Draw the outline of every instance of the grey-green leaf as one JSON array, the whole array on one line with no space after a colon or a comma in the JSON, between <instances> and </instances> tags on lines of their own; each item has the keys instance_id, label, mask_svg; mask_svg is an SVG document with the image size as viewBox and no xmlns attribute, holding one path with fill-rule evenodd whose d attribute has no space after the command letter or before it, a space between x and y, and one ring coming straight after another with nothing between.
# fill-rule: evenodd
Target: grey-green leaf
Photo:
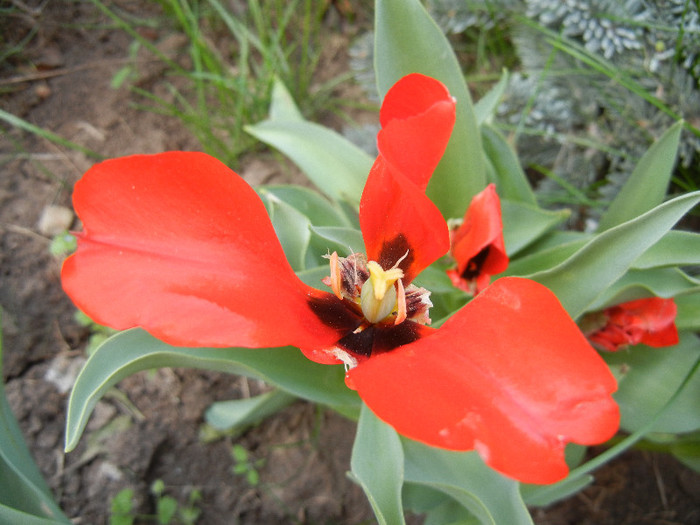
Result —
<instances>
[{"instance_id":1,"label":"grey-green leaf","mask_svg":"<svg viewBox=\"0 0 700 525\"><path fill-rule=\"evenodd\" d=\"M486 186L486 171L479 130L470 95L468 91L457 59L449 42L418 0L377 0L375 7L375 68L379 92L382 97L394 83L409 73L421 73L437 79L444 83L457 101L457 118L448 147L428 186L428 195L446 217L462 217L472 197Z\"/></svg>"},{"instance_id":2,"label":"grey-green leaf","mask_svg":"<svg viewBox=\"0 0 700 525\"><path fill-rule=\"evenodd\" d=\"M429 486L451 496L474 515L483 524L499 525L503 524L516 525L533 524L530 515L520 495L518 483L499 474L485 465L476 452L456 452L434 448L403 438L405 461L405 478L407 482L417 483Z\"/></svg>"},{"instance_id":3,"label":"grey-green leaf","mask_svg":"<svg viewBox=\"0 0 700 525\"><path fill-rule=\"evenodd\" d=\"M680 343L674 347L654 348L638 345L627 350L604 354L605 360L618 375L619 390L613 395L620 406L621 414L621 427L630 432L634 432L652 419L658 411L662 409L679 387L684 378L700 358L700 343L694 334L682 333ZM654 425L651 431L669 433L684 433L700 429L700 411L697 404L700 399L700 369L698 369L675 400L664 412Z\"/></svg>"},{"instance_id":4,"label":"grey-green leaf","mask_svg":"<svg viewBox=\"0 0 700 525\"><path fill-rule=\"evenodd\" d=\"M401 443L395 430L375 416L367 406L363 405L361 410L356 437L352 452L351 465L353 477L362 487L371 504L379 525L400 525L405 523L401 495L403 480L404 457Z\"/></svg>"},{"instance_id":5,"label":"grey-green leaf","mask_svg":"<svg viewBox=\"0 0 700 525\"><path fill-rule=\"evenodd\" d=\"M665 132L647 151L638 162L633 172L600 220L598 231L603 231L628 221L650 210L663 202L676 160L678 148L683 122L679 121Z\"/></svg>"},{"instance_id":6,"label":"grey-green leaf","mask_svg":"<svg viewBox=\"0 0 700 525\"><path fill-rule=\"evenodd\" d=\"M359 397L345 386L343 367L320 365L305 358L299 350L291 347L264 349L228 348L195 348L173 347L151 336L141 329L131 329L113 336L96 349L84 366L77 379L70 396L66 427L66 450L71 450L75 447L95 405L105 392L120 380L141 370L163 367L186 367L212 370L256 377L293 395L312 401L328 405L345 414L355 414L359 407Z\"/></svg>"},{"instance_id":7,"label":"grey-green leaf","mask_svg":"<svg viewBox=\"0 0 700 525\"><path fill-rule=\"evenodd\" d=\"M604 291L627 271L638 257L665 235L682 216L700 202L700 192L694 192L673 199L636 218L612 228L596 236L566 260L553 268L529 275L529 277L545 285L554 292L572 317L577 317L587 309Z\"/></svg>"}]
</instances>

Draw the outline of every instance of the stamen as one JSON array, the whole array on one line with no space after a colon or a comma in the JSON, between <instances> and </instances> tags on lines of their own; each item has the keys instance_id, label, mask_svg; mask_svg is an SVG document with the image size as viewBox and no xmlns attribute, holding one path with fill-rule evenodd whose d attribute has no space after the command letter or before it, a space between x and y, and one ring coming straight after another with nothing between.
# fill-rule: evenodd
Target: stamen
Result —
<instances>
[{"instance_id":1,"label":"stamen","mask_svg":"<svg viewBox=\"0 0 700 525\"><path fill-rule=\"evenodd\" d=\"M342 278L340 268L338 255L335 250L330 257L330 284L335 296L342 300L343 299L342 292Z\"/></svg>"},{"instance_id":2,"label":"stamen","mask_svg":"<svg viewBox=\"0 0 700 525\"><path fill-rule=\"evenodd\" d=\"M401 278L397 282L397 315L394 324L398 325L404 321L407 317L406 296L404 287Z\"/></svg>"}]
</instances>

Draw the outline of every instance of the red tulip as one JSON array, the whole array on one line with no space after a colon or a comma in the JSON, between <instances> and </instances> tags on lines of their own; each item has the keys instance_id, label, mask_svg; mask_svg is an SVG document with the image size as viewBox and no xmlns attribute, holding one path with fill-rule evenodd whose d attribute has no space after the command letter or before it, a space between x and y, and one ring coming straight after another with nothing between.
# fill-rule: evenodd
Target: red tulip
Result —
<instances>
[{"instance_id":1,"label":"red tulip","mask_svg":"<svg viewBox=\"0 0 700 525\"><path fill-rule=\"evenodd\" d=\"M489 185L473 198L461 224L451 233L451 254L457 263L457 267L446 272L455 286L473 295L477 294L489 284L491 276L506 271L509 262L504 243L500 203L494 183Z\"/></svg>"},{"instance_id":2,"label":"red tulip","mask_svg":"<svg viewBox=\"0 0 700 525\"><path fill-rule=\"evenodd\" d=\"M509 476L527 482L552 483L567 475L563 452L566 442L593 444L607 440L618 429L619 411L610 394L617 388L613 376L551 292L534 281L512 277L496 281L438 329L428 327L429 292L410 284L414 277L449 250L449 230L437 207L425 196L426 185L449 140L455 118L455 101L440 82L416 73L403 78L387 94L380 114L379 155L368 177L360 205L360 220L367 255L331 256L330 292L311 288L299 280L288 263L262 203L255 191L229 168L205 154L178 152L115 159L96 165L75 185L74 206L84 224L76 253L65 261L62 272L63 287L76 304L97 322L121 329L139 326L169 344L193 346L298 347L311 359L321 363L345 363L347 382L379 417L407 436L435 446L456 450L476 449L490 466Z\"/></svg>"},{"instance_id":3,"label":"red tulip","mask_svg":"<svg viewBox=\"0 0 700 525\"><path fill-rule=\"evenodd\" d=\"M630 345L643 344L654 347L662 347L676 345L679 341L675 320L677 309L673 298L665 299L656 297L636 300L619 304L608 308L601 312L588 315L584 320L584 326L589 325L586 330L588 339L596 346L606 351L617 351Z\"/></svg>"}]
</instances>

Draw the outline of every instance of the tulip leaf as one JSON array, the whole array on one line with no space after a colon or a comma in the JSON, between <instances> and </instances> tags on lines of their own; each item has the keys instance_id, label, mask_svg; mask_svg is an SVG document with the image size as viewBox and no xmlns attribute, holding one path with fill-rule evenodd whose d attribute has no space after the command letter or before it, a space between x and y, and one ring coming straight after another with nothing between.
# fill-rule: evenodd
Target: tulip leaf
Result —
<instances>
[{"instance_id":1,"label":"tulip leaf","mask_svg":"<svg viewBox=\"0 0 700 525\"><path fill-rule=\"evenodd\" d=\"M675 322L678 330L685 330L689 331L700 332L700 293L695 293L674 298L677 308L677 314Z\"/></svg>"},{"instance_id":2,"label":"tulip leaf","mask_svg":"<svg viewBox=\"0 0 700 525\"><path fill-rule=\"evenodd\" d=\"M292 206L280 200L272 193L261 192L261 197L266 206L271 221L289 263L296 272L302 270L306 267L307 253L311 237L310 228L311 224L308 218Z\"/></svg>"},{"instance_id":3,"label":"tulip leaf","mask_svg":"<svg viewBox=\"0 0 700 525\"><path fill-rule=\"evenodd\" d=\"M351 466L353 478L363 489L373 509L379 525L399 525L405 523L401 495L403 480L404 457L401 442L395 430L375 416L367 406L363 404L360 414L356 436L352 451Z\"/></svg>"},{"instance_id":4,"label":"tulip leaf","mask_svg":"<svg viewBox=\"0 0 700 525\"><path fill-rule=\"evenodd\" d=\"M358 203L373 160L368 154L334 131L303 119L293 103L291 97L285 88L278 82L274 91L270 112L270 118L257 124L245 127L246 131L259 140L279 150L295 162L313 183L330 198L337 201L345 199Z\"/></svg>"},{"instance_id":5,"label":"tulip leaf","mask_svg":"<svg viewBox=\"0 0 700 525\"><path fill-rule=\"evenodd\" d=\"M405 457L405 481L425 485L442 492L450 496L473 514L483 524L508 525L531 524L533 523L519 492L519 484L515 481L507 478L486 466L476 452L456 452L434 448L408 439L402 439Z\"/></svg>"},{"instance_id":6,"label":"tulip leaf","mask_svg":"<svg viewBox=\"0 0 700 525\"><path fill-rule=\"evenodd\" d=\"M444 83L457 101L457 118L450 141L443 157L428 186L428 195L447 218L461 218L473 196L486 186L486 169L478 125L470 95L457 59L448 40L418 0L377 0L375 7L375 69L379 91L382 98L392 85L405 75L412 73L421 73L437 79Z\"/></svg>"},{"instance_id":7,"label":"tulip leaf","mask_svg":"<svg viewBox=\"0 0 700 525\"><path fill-rule=\"evenodd\" d=\"M569 210L554 211L544 210L529 204L501 199L501 206L506 250L509 256L513 256L550 231L559 224L567 219L570 214Z\"/></svg>"},{"instance_id":8,"label":"tulip leaf","mask_svg":"<svg viewBox=\"0 0 700 525\"><path fill-rule=\"evenodd\" d=\"M342 413L353 414L360 405L356 393L346 388L343 380L344 372L343 367L322 365L307 360L298 349L290 347L265 349L229 348L195 348L173 347L151 336L141 329L132 329L115 335L100 345L88 359L77 378L69 399L66 429L66 451L72 450L76 445L94 406L106 391L122 379L142 370L163 367L186 367L218 371L256 377L295 396L330 406Z\"/></svg>"},{"instance_id":9,"label":"tulip leaf","mask_svg":"<svg viewBox=\"0 0 700 525\"><path fill-rule=\"evenodd\" d=\"M503 275L509 275L522 276L546 270L564 261L585 245L588 240L587 238L582 238L543 249L515 259L510 261L509 265L506 271Z\"/></svg>"},{"instance_id":10,"label":"tulip leaf","mask_svg":"<svg viewBox=\"0 0 700 525\"><path fill-rule=\"evenodd\" d=\"M32 514L20 511L15 508L0 504L0 523L7 524L36 525L69 525L72 523L67 519L61 519L45 518ZM3 479L3 490L7 487L7 482Z\"/></svg>"},{"instance_id":11,"label":"tulip leaf","mask_svg":"<svg viewBox=\"0 0 700 525\"><path fill-rule=\"evenodd\" d=\"M356 252L364 252L364 241L361 232L357 229L345 227L317 227L311 226L311 232L329 243L333 246L328 246L328 250L335 246L340 248L339 251L341 256L350 254Z\"/></svg>"},{"instance_id":12,"label":"tulip leaf","mask_svg":"<svg viewBox=\"0 0 700 525\"><path fill-rule=\"evenodd\" d=\"M532 274L528 277L545 285L554 292L571 316L575 318L585 311L603 292L626 272L638 257L662 238L682 216L700 201L700 192L694 192L676 198L662 204L640 216L597 235L565 261L550 269Z\"/></svg>"},{"instance_id":13,"label":"tulip leaf","mask_svg":"<svg viewBox=\"0 0 700 525\"><path fill-rule=\"evenodd\" d=\"M498 130L487 124L481 124L481 136L486 159L492 169L492 180L496 185L498 194L501 198L530 205L537 206L537 201L534 193L515 151Z\"/></svg>"},{"instance_id":14,"label":"tulip leaf","mask_svg":"<svg viewBox=\"0 0 700 525\"><path fill-rule=\"evenodd\" d=\"M294 402L298 398L278 389L274 389L262 394L248 398L216 402L209 406L205 413L205 419L208 424L220 431L243 427L257 423L262 420Z\"/></svg>"},{"instance_id":15,"label":"tulip leaf","mask_svg":"<svg viewBox=\"0 0 700 525\"><path fill-rule=\"evenodd\" d=\"M330 289L322 283L322 279L329 276L330 271L328 263L314 267L306 268L308 269L295 273L300 280L309 286L322 290L331 292Z\"/></svg>"},{"instance_id":16,"label":"tulip leaf","mask_svg":"<svg viewBox=\"0 0 700 525\"><path fill-rule=\"evenodd\" d=\"M633 268L641 269L658 267L675 266L700 265L700 233L681 231L671 231L634 261Z\"/></svg>"},{"instance_id":17,"label":"tulip leaf","mask_svg":"<svg viewBox=\"0 0 700 525\"><path fill-rule=\"evenodd\" d=\"M2 339L0 333L0 488L0 523L18 523L30 525L71 524L55 502L49 489L33 459L5 395L5 390L2 381Z\"/></svg>"},{"instance_id":18,"label":"tulip leaf","mask_svg":"<svg viewBox=\"0 0 700 525\"><path fill-rule=\"evenodd\" d=\"M279 200L288 204L308 218L312 225L317 226L351 226L350 222L340 208L329 201L317 192L305 187L294 185L268 185L257 188L258 192L261 196L268 195L272 195Z\"/></svg>"},{"instance_id":19,"label":"tulip leaf","mask_svg":"<svg viewBox=\"0 0 700 525\"><path fill-rule=\"evenodd\" d=\"M668 129L647 151L638 162L633 172L603 215L599 224L598 231L604 231L630 220L650 210L663 202L676 160L678 148L683 121L679 121Z\"/></svg>"},{"instance_id":20,"label":"tulip leaf","mask_svg":"<svg viewBox=\"0 0 700 525\"><path fill-rule=\"evenodd\" d=\"M646 297L654 296L667 298L685 294L700 292L700 280L692 277L677 268L654 268L645 270L631 270L607 289L588 309L593 310L598 310L605 307Z\"/></svg>"},{"instance_id":21,"label":"tulip leaf","mask_svg":"<svg viewBox=\"0 0 700 525\"><path fill-rule=\"evenodd\" d=\"M613 395L621 408L621 427L628 431L634 432L650 421L664 406L676 392L686 375L700 359L700 345L696 335L688 333L680 333L680 344L673 347L655 348L638 345L627 350L603 354L604 358L618 376L619 390ZM667 407L653 426L651 431L669 433L683 433L700 429L700 412L697 407L700 397L700 368L698 368L675 400Z\"/></svg>"},{"instance_id":22,"label":"tulip leaf","mask_svg":"<svg viewBox=\"0 0 700 525\"><path fill-rule=\"evenodd\" d=\"M474 104L474 112L478 123L481 127L486 123L491 122L507 88L510 77L508 71L504 69L499 82L490 89L479 101Z\"/></svg>"}]
</instances>

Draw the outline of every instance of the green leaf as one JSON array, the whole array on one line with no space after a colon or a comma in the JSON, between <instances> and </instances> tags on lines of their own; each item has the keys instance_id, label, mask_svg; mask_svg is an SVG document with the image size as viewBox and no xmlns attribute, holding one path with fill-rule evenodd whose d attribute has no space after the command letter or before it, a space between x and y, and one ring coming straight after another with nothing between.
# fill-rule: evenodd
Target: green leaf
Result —
<instances>
[{"instance_id":1,"label":"green leaf","mask_svg":"<svg viewBox=\"0 0 700 525\"><path fill-rule=\"evenodd\" d=\"M211 405L205 412L205 419L207 423L219 430L228 430L234 428L239 428L255 424L294 402L297 398L281 390L275 389L254 397L216 402Z\"/></svg>"},{"instance_id":2,"label":"green leaf","mask_svg":"<svg viewBox=\"0 0 700 525\"><path fill-rule=\"evenodd\" d=\"M18 424L6 398L2 379L2 338L0 333L0 523L45 524L70 523L53 499L49 488L43 478L30 453Z\"/></svg>"},{"instance_id":3,"label":"green leaf","mask_svg":"<svg viewBox=\"0 0 700 525\"><path fill-rule=\"evenodd\" d=\"M474 111L478 124L481 126L493 120L496 111L503 97L509 82L509 75L508 71L504 69L501 75L499 82L490 89L474 106Z\"/></svg>"},{"instance_id":4,"label":"green leaf","mask_svg":"<svg viewBox=\"0 0 700 525\"><path fill-rule=\"evenodd\" d=\"M364 241L361 232L355 228L341 227L311 227L311 232L329 243L328 250L335 247L341 256L350 254L354 252L364 252Z\"/></svg>"},{"instance_id":5,"label":"green leaf","mask_svg":"<svg viewBox=\"0 0 700 525\"><path fill-rule=\"evenodd\" d=\"M700 293L695 293L674 298L678 310L675 322L678 330L685 330L689 331L700 332Z\"/></svg>"},{"instance_id":6,"label":"green leaf","mask_svg":"<svg viewBox=\"0 0 700 525\"><path fill-rule=\"evenodd\" d=\"M0 523L6 524L31 525L69 525L72 523L67 518L63 519L53 518L46 518L18 510L12 507L0 504ZM6 487L3 484L3 489Z\"/></svg>"},{"instance_id":7,"label":"green leaf","mask_svg":"<svg viewBox=\"0 0 700 525\"><path fill-rule=\"evenodd\" d=\"M246 131L259 140L279 150L296 163L315 185L334 201L346 199L358 204L368 174L374 160L365 152L334 131L303 119L298 111L286 89L278 82L274 90L269 119L254 125L244 127Z\"/></svg>"},{"instance_id":8,"label":"green leaf","mask_svg":"<svg viewBox=\"0 0 700 525\"><path fill-rule=\"evenodd\" d=\"M289 91L281 80L277 78L274 83L271 98L270 112L269 116L270 120L279 121L303 121L305 120Z\"/></svg>"},{"instance_id":9,"label":"green leaf","mask_svg":"<svg viewBox=\"0 0 700 525\"><path fill-rule=\"evenodd\" d=\"M583 475L585 476L568 477L563 480L552 485L541 486L531 485L522 485L521 490L525 503L530 506L534 506L543 507L564 499L579 492L592 483L594 478L590 475Z\"/></svg>"},{"instance_id":10,"label":"green leaf","mask_svg":"<svg viewBox=\"0 0 700 525\"><path fill-rule=\"evenodd\" d=\"M621 408L621 426L626 430L632 432L642 427L669 401L681 384L685 376L700 359L700 342L694 334L682 333L680 343L674 347L654 348L638 345L624 351L603 354L604 359L618 376L619 390L613 395ZM700 429L700 411L697 406L700 395L700 367L690 379L683 390L654 424L651 431L670 433L683 433Z\"/></svg>"},{"instance_id":11,"label":"green leaf","mask_svg":"<svg viewBox=\"0 0 700 525\"><path fill-rule=\"evenodd\" d=\"M342 367L317 364L305 358L298 349L290 347L266 349L226 348L195 348L173 347L151 336L141 329L132 329L113 336L95 350L86 363L77 378L69 399L66 429L66 450L71 451L75 447L95 405L105 392L122 379L142 370L164 367L187 367L225 372L256 377L293 395L315 402L331 406L342 413L351 414L357 410L360 403L356 393L346 388L343 380L344 372Z\"/></svg>"},{"instance_id":12,"label":"green leaf","mask_svg":"<svg viewBox=\"0 0 700 525\"><path fill-rule=\"evenodd\" d=\"M503 231L506 249L507 253L511 256L516 254L543 236L569 217L569 210L554 211L544 210L529 204L502 199L501 204L503 223Z\"/></svg>"},{"instance_id":13,"label":"green leaf","mask_svg":"<svg viewBox=\"0 0 700 525\"><path fill-rule=\"evenodd\" d=\"M452 497L468 510L484 524L500 525L505 524L511 525L532 524L532 520L523 502L518 489L518 483L499 474L485 465L476 452L456 452L429 447L420 443L406 439L402 439L405 457L405 481L429 486Z\"/></svg>"},{"instance_id":14,"label":"green leaf","mask_svg":"<svg viewBox=\"0 0 700 525\"><path fill-rule=\"evenodd\" d=\"M394 429L376 417L367 406L363 404L361 411L355 440L352 451L351 466L353 478L360 484L369 500L379 525L399 525L405 523L401 496L403 480L403 451L398 435Z\"/></svg>"},{"instance_id":15,"label":"green leaf","mask_svg":"<svg viewBox=\"0 0 700 525\"><path fill-rule=\"evenodd\" d=\"M678 148L683 121L679 121L666 131L648 150L638 162L633 172L600 220L598 231L604 231L630 220L650 210L663 202L676 160Z\"/></svg>"},{"instance_id":16,"label":"green leaf","mask_svg":"<svg viewBox=\"0 0 700 525\"><path fill-rule=\"evenodd\" d=\"M634 219L614 227L596 236L565 261L551 269L529 275L530 278L543 284L555 293L570 315L575 318L585 311L608 287L622 276L638 257L665 235L682 216L700 201L700 192L693 192L669 201Z\"/></svg>"},{"instance_id":17,"label":"green leaf","mask_svg":"<svg viewBox=\"0 0 700 525\"><path fill-rule=\"evenodd\" d=\"M584 237L536 251L510 261L509 265L506 271L503 275L511 275L522 276L550 269L566 260L584 246L589 239L588 237Z\"/></svg>"},{"instance_id":18,"label":"green leaf","mask_svg":"<svg viewBox=\"0 0 700 525\"><path fill-rule=\"evenodd\" d=\"M157 517L158 523L162 525L166 525L170 523L175 514L177 510L178 503L174 498L169 496L165 496L157 500Z\"/></svg>"},{"instance_id":19,"label":"green leaf","mask_svg":"<svg viewBox=\"0 0 700 525\"><path fill-rule=\"evenodd\" d=\"M588 309L593 310L599 310L605 307L642 298L655 296L667 298L700 291L700 281L686 274L677 268L654 268L645 270L630 270L603 293Z\"/></svg>"},{"instance_id":20,"label":"green leaf","mask_svg":"<svg viewBox=\"0 0 700 525\"><path fill-rule=\"evenodd\" d=\"M262 191L260 195L267 208L270 219L289 263L295 271L302 271L306 266L307 254L311 237L310 228L311 224L308 218L292 206L278 199L274 194Z\"/></svg>"},{"instance_id":21,"label":"green leaf","mask_svg":"<svg viewBox=\"0 0 700 525\"><path fill-rule=\"evenodd\" d=\"M515 151L498 130L484 123L481 127L481 137L486 158L492 169L492 180L496 185L500 198L531 205L537 206L536 197L525 174Z\"/></svg>"},{"instance_id":22,"label":"green leaf","mask_svg":"<svg viewBox=\"0 0 700 525\"><path fill-rule=\"evenodd\" d=\"M671 266L700 265L700 233L681 231L670 231L655 244L634 261L633 268L640 269Z\"/></svg>"},{"instance_id":23,"label":"green leaf","mask_svg":"<svg viewBox=\"0 0 700 525\"><path fill-rule=\"evenodd\" d=\"M266 185L257 189L261 195L272 195L277 199L286 203L294 208L309 219L312 225L317 226L325 226L348 227L352 225L340 208L323 197L317 192L311 189L295 185Z\"/></svg>"},{"instance_id":24,"label":"green leaf","mask_svg":"<svg viewBox=\"0 0 700 525\"><path fill-rule=\"evenodd\" d=\"M486 186L486 169L479 129L471 99L458 62L449 42L418 0L377 0L375 7L375 68L379 92L382 97L394 83L409 73L421 73L442 81L457 100L457 120L446 151L428 186L428 195L447 218L461 218L473 196Z\"/></svg>"}]
</instances>

